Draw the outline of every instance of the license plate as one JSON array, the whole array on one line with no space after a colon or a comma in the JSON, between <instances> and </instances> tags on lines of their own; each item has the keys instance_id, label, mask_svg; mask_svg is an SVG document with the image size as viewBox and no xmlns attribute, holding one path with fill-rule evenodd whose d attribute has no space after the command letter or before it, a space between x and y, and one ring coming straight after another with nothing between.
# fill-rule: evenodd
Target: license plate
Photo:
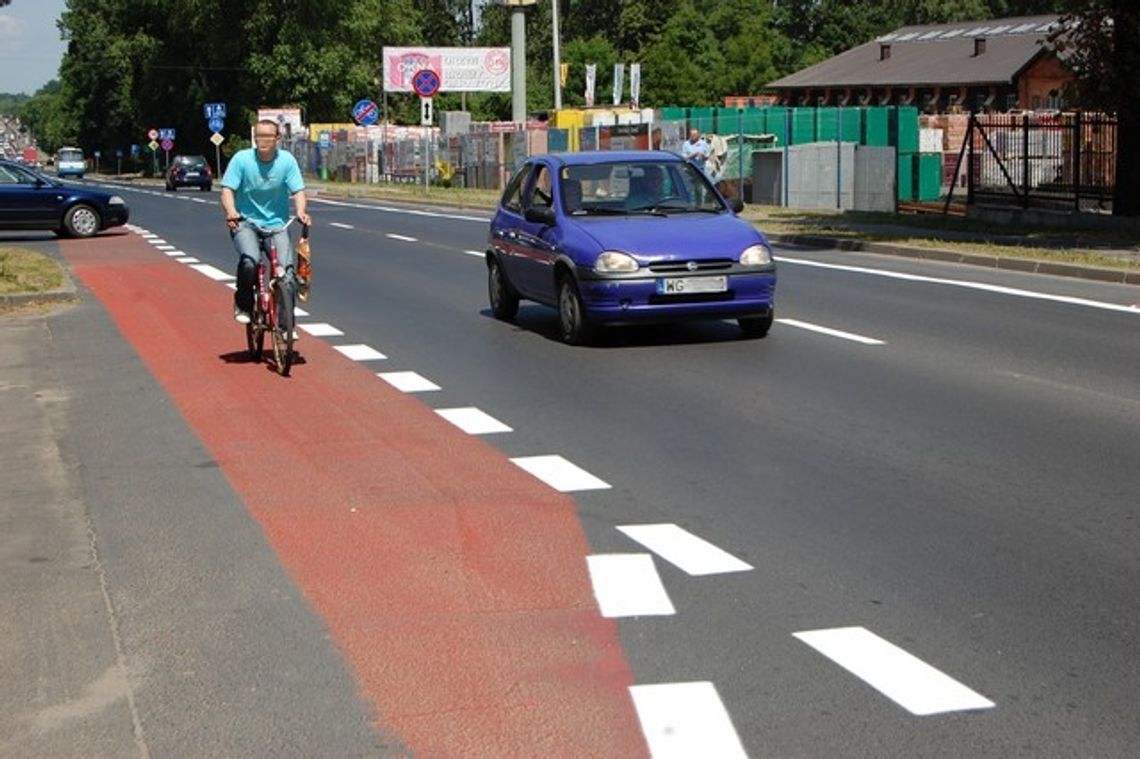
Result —
<instances>
[{"instance_id":1,"label":"license plate","mask_svg":"<svg viewBox=\"0 0 1140 759\"><path fill-rule=\"evenodd\" d=\"M656 290L658 294L666 295L723 292L727 290L727 276L719 276L686 277L668 278L659 278L656 283Z\"/></svg>"},{"instance_id":2,"label":"license plate","mask_svg":"<svg viewBox=\"0 0 1140 759\"><path fill-rule=\"evenodd\" d=\"M193 171L189 172L186 172L185 176L188 178L195 178L199 176L199 172Z\"/></svg>"}]
</instances>

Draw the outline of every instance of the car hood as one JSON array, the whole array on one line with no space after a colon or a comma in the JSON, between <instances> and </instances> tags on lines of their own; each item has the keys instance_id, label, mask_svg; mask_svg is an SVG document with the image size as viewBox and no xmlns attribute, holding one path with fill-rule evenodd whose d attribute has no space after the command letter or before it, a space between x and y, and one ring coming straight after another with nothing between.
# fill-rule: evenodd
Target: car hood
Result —
<instances>
[{"instance_id":1,"label":"car hood","mask_svg":"<svg viewBox=\"0 0 1140 759\"><path fill-rule=\"evenodd\" d=\"M657 260L735 257L748 246L766 241L762 234L750 224L730 214L676 214L668 216L641 215L616 218L600 217L574 220L579 232L597 243L599 250L615 250L625 252L644 260Z\"/></svg>"}]
</instances>

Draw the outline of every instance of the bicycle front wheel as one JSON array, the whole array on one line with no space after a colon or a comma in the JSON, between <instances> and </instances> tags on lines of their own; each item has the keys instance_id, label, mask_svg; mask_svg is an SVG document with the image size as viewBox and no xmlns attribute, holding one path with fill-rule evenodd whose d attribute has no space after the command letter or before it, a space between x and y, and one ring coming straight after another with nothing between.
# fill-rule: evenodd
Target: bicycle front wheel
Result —
<instances>
[{"instance_id":1,"label":"bicycle front wheel","mask_svg":"<svg viewBox=\"0 0 1140 759\"><path fill-rule=\"evenodd\" d=\"M263 353L264 337L264 328L251 322L245 325L248 352L251 360L255 362L259 361Z\"/></svg>"},{"instance_id":2,"label":"bicycle front wheel","mask_svg":"<svg viewBox=\"0 0 1140 759\"><path fill-rule=\"evenodd\" d=\"M277 372L282 376L288 376L294 359L293 345L295 288L292 282L284 282L278 281L273 284L272 293L277 315L277 322L273 331L273 344L274 358Z\"/></svg>"}]
</instances>

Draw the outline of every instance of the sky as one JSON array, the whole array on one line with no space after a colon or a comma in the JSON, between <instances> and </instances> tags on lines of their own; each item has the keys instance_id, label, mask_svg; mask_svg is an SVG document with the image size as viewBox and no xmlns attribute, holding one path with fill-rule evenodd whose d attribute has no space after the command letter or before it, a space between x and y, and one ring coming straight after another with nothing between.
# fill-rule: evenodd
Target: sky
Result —
<instances>
[{"instance_id":1,"label":"sky","mask_svg":"<svg viewBox=\"0 0 1140 759\"><path fill-rule=\"evenodd\" d=\"M66 49L55 23L65 9L66 0L13 0L10 4L0 8L0 93L25 94L31 95L52 79L58 78L59 65Z\"/></svg>"}]
</instances>

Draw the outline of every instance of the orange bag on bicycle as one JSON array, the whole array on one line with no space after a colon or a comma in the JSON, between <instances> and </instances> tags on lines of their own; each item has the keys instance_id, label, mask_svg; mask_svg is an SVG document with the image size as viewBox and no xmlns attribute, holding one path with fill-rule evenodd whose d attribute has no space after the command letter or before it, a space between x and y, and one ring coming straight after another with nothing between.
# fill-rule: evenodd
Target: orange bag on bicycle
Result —
<instances>
[{"instance_id":1,"label":"orange bag on bicycle","mask_svg":"<svg viewBox=\"0 0 1140 759\"><path fill-rule=\"evenodd\" d=\"M312 274L311 252L307 226L305 227L297 245L297 268L296 273L298 297L303 302L308 300L311 286Z\"/></svg>"}]
</instances>

